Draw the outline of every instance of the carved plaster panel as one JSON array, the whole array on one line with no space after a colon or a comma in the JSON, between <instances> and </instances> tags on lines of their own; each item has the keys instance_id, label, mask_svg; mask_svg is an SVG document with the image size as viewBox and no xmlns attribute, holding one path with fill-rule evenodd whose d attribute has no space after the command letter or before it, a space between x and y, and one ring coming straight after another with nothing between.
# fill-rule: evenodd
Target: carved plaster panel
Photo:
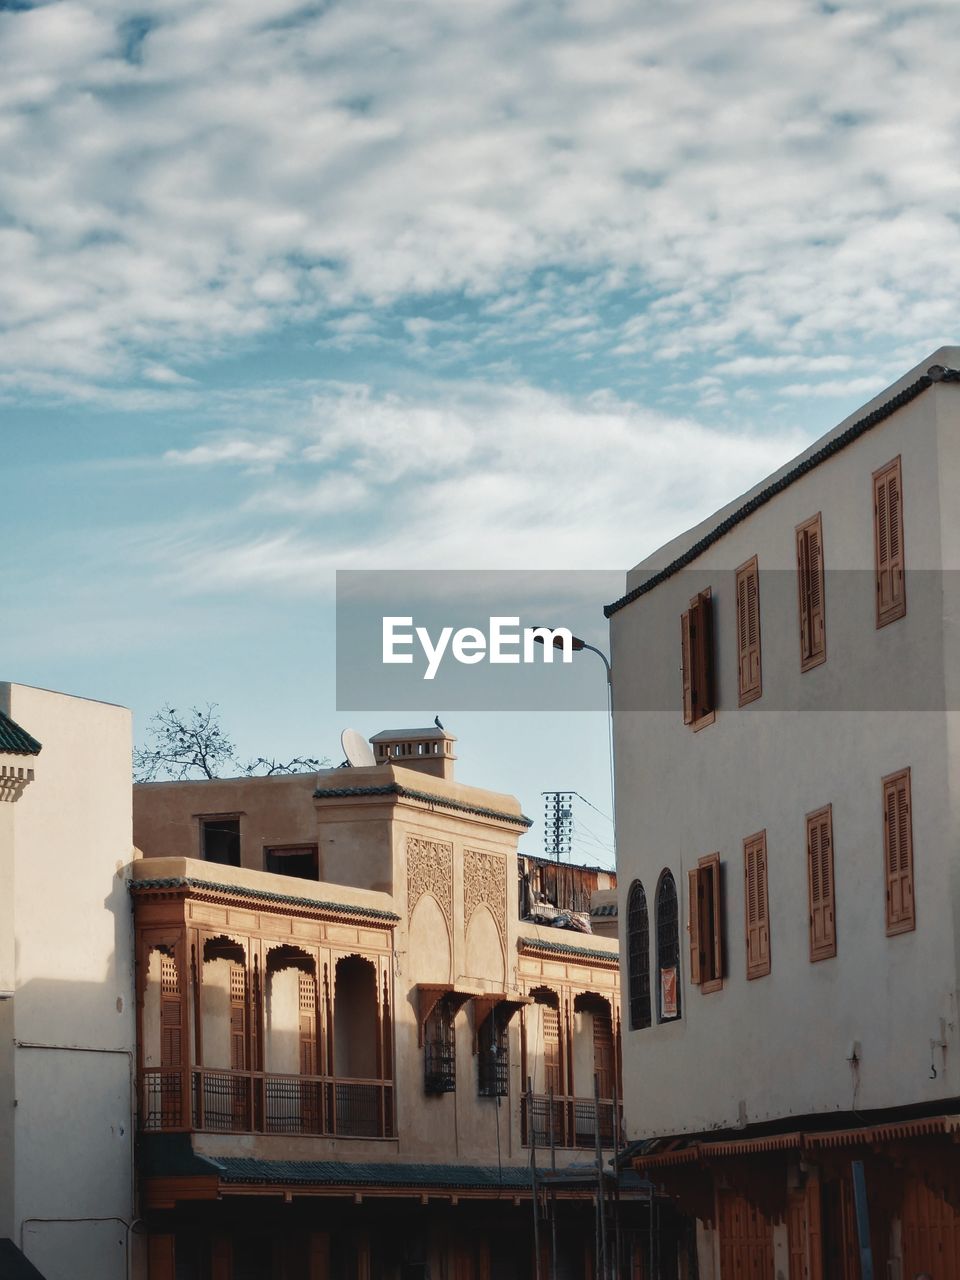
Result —
<instances>
[{"instance_id":1,"label":"carved plaster panel","mask_svg":"<svg viewBox=\"0 0 960 1280\"><path fill-rule=\"evenodd\" d=\"M453 930L453 844L408 835L406 847L407 881L407 898L408 912L411 916L419 900L426 892L435 898L444 914L449 930Z\"/></svg>"}]
</instances>

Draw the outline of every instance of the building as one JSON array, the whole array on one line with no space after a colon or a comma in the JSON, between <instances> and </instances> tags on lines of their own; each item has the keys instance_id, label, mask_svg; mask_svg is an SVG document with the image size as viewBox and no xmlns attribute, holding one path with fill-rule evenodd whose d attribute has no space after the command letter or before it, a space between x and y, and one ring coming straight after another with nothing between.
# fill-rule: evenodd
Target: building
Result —
<instances>
[{"instance_id":1,"label":"building","mask_svg":"<svg viewBox=\"0 0 960 1280\"><path fill-rule=\"evenodd\" d=\"M18 1275L22 1252L48 1280L125 1280L135 1263L133 1155L135 1038L132 925L126 882L132 849L130 772L131 720L125 709L10 683L0 683L0 1273Z\"/></svg>"},{"instance_id":2,"label":"building","mask_svg":"<svg viewBox=\"0 0 960 1280\"><path fill-rule=\"evenodd\" d=\"M875 1276L960 1275L960 1032L957 1003L960 944L960 629L960 381L960 349L944 347L769 478L641 563L629 574L625 596L611 605L620 895L623 941L625 1102L634 1166L661 1184L698 1223L699 1276L859 1277L855 1179L863 1172Z\"/></svg>"},{"instance_id":3,"label":"building","mask_svg":"<svg viewBox=\"0 0 960 1280\"><path fill-rule=\"evenodd\" d=\"M131 884L136 934L141 1207L149 1238L150 1280L327 1280L412 1280L419 1277L506 1280L548 1274L555 1238L558 1276L571 1279L594 1274L597 1146L608 1163L620 1134L618 943L521 921L517 908L517 840L529 825L516 800L454 781L454 738L439 729L377 735L377 764L289 776L139 785L134 790L135 860ZM628 1177L616 1217L612 1195L602 1235L612 1251L618 1227L625 1250L644 1248L644 1207ZM532 1211L531 1143L538 1149L538 1215Z\"/></svg>"}]
</instances>

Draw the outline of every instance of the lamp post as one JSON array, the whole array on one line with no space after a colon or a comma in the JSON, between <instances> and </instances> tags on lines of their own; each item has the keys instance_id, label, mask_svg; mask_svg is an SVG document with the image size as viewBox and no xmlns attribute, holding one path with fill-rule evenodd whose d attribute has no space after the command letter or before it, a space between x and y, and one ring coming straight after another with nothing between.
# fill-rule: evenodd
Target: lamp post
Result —
<instances>
[{"instance_id":1,"label":"lamp post","mask_svg":"<svg viewBox=\"0 0 960 1280\"><path fill-rule=\"evenodd\" d=\"M603 663L606 672L608 723L608 749L611 807L611 821L613 826L614 852L616 861L615 783L614 778L612 698L612 670L610 660L602 650L577 636L571 634L570 645L573 652L589 651L597 655ZM565 646L563 637L557 634L555 629L545 628L536 628L533 637L535 643L545 644L542 632L553 631L552 648L561 649Z\"/></svg>"}]
</instances>

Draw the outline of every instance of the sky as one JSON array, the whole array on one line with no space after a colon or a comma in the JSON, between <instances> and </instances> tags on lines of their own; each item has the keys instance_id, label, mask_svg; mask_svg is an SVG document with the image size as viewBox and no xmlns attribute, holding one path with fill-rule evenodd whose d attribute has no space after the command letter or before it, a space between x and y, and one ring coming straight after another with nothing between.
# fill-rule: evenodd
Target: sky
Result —
<instances>
[{"instance_id":1,"label":"sky","mask_svg":"<svg viewBox=\"0 0 960 1280\"><path fill-rule=\"evenodd\" d=\"M677 0L667 5L634 0L335 0L317 4L275 0L0 0L0 536L0 676L131 706L139 741L158 706L216 703L242 754L339 756L339 730L349 723L368 734L413 718L336 707L333 582L336 569L623 570L763 477L940 345L955 340L960 277L960 107L955 62L960 16L956 0ZM584 795L576 856L611 861L608 735L603 712L461 713L426 704L458 737L460 779L516 794L536 819L543 789L574 789Z\"/></svg>"}]
</instances>

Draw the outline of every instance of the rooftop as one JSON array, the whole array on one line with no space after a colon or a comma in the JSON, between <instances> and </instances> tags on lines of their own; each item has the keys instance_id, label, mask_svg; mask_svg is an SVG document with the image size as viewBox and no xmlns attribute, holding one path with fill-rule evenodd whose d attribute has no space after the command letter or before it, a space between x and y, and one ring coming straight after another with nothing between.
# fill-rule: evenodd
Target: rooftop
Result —
<instances>
[{"instance_id":1,"label":"rooftop","mask_svg":"<svg viewBox=\"0 0 960 1280\"><path fill-rule=\"evenodd\" d=\"M34 738L30 734L0 710L0 752L19 755L38 755L42 749L42 744Z\"/></svg>"}]
</instances>

